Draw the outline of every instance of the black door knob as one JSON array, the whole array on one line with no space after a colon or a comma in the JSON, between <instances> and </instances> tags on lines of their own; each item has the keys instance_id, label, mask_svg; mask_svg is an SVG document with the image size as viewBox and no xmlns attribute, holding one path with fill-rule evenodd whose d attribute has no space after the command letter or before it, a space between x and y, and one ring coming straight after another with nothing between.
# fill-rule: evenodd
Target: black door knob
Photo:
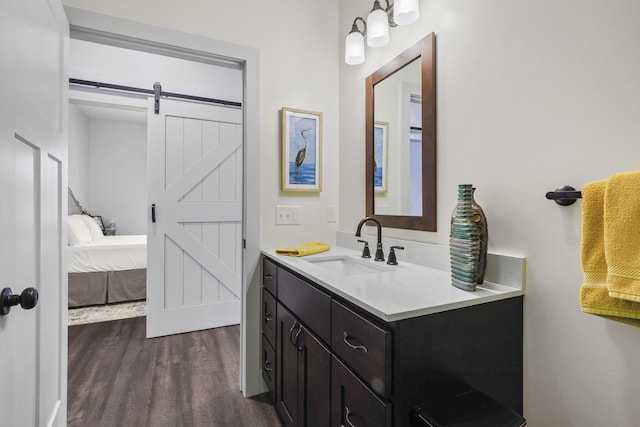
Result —
<instances>
[{"instance_id":1,"label":"black door knob","mask_svg":"<svg viewBox=\"0 0 640 427\"><path fill-rule=\"evenodd\" d=\"M33 309L37 304L39 295L37 289L30 287L25 289L24 289L20 295L12 294L11 288L4 288L0 294L0 315L5 315L9 314L11 307L19 304L24 309Z\"/></svg>"}]
</instances>

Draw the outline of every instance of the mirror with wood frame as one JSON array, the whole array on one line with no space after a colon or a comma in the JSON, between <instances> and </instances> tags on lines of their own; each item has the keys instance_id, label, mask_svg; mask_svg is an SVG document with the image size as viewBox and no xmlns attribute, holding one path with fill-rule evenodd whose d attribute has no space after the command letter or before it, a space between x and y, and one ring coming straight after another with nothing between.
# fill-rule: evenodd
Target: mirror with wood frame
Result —
<instances>
[{"instance_id":1,"label":"mirror with wood frame","mask_svg":"<svg viewBox=\"0 0 640 427\"><path fill-rule=\"evenodd\" d=\"M366 215L376 217L385 227L430 231L436 231L436 94L435 77L436 69L435 46L435 35L431 33L366 78L366 181Z\"/></svg>"}]
</instances>

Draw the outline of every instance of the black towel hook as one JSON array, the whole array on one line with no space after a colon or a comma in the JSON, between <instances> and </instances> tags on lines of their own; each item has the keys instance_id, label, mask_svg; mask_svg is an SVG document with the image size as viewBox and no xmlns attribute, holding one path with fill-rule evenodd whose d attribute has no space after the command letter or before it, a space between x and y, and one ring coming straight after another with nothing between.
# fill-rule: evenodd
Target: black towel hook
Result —
<instances>
[{"instance_id":1,"label":"black towel hook","mask_svg":"<svg viewBox=\"0 0 640 427\"><path fill-rule=\"evenodd\" d=\"M564 206L568 206L575 203L577 199L582 198L581 192L570 186L563 186L556 189L555 191L546 193L546 198L550 200L554 200L558 205Z\"/></svg>"}]
</instances>

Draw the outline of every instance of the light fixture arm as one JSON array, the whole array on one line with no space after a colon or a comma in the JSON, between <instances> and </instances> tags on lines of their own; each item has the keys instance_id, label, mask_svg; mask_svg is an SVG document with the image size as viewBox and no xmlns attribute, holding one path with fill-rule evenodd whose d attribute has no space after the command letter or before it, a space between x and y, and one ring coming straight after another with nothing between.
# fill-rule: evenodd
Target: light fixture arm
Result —
<instances>
[{"instance_id":1,"label":"light fixture arm","mask_svg":"<svg viewBox=\"0 0 640 427\"><path fill-rule=\"evenodd\" d=\"M352 25L352 28L349 34L353 33L354 32L358 32L364 36L362 37L366 36L366 32L367 28L366 21L361 17L356 17ZM361 31L358 29L357 22L359 20L362 22L363 26L363 30Z\"/></svg>"},{"instance_id":2,"label":"light fixture arm","mask_svg":"<svg viewBox=\"0 0 640 427\"><path fill-rule=\"evenodd\" d=\"M393 3L390 3L389 0L385 0L386 8L382 8L382 7L379 0L375 0L371 12L378 9L382 10L387 14L388 18L388 23L390 27L396 27L397 25L393 19Z\"/></svg>"}]
</instances>

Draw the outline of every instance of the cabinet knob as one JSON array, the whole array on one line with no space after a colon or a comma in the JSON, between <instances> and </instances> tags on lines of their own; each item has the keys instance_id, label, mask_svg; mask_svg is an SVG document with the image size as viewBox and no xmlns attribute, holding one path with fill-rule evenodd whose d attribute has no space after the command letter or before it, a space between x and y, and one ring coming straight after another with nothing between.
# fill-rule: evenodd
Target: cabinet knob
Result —
<instances>
[{"instance_id":1,"label":"cabinet knob","mask_svg":"<svg viewBox=\"0 0 640 427\"><path fill-rule=\"evenodd\" d=\"M0 315L5 315L9 314L11 307L19 304L22 308L27 310L34 308L37 304L39 295L37 289L31 287L24 289L20 295L12 294L11 288L4 288L0 294Z\"/></svg>"}]
</instances>

